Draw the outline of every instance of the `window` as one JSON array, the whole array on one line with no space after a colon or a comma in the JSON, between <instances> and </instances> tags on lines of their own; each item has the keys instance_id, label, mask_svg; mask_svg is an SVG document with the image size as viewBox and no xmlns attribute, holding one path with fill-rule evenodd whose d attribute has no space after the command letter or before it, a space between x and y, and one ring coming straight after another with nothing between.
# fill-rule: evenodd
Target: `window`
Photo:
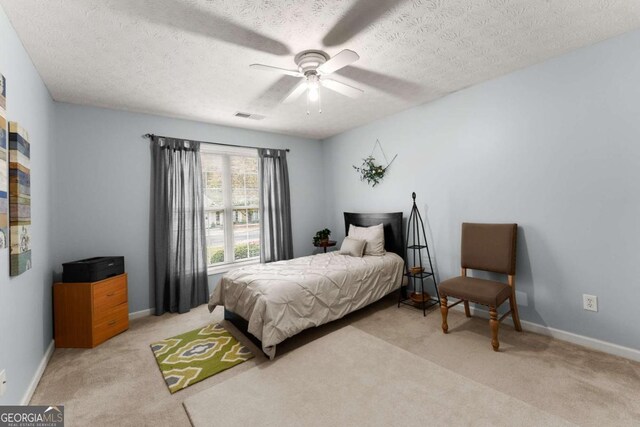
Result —
<instances>
[{"instance_id":1,"label":"window","mask_svg":"<svg viewBox=\"0 0 640 427\"><path fill-rule=\"evenodd\" d=\"M258 159L256 150L226 148L219 150L213 147L202 147L201 155L203 176L205 223L207 247L207 263L210 268L241 261L258 260L260 253Z\"/></svg>"}]
</instances>

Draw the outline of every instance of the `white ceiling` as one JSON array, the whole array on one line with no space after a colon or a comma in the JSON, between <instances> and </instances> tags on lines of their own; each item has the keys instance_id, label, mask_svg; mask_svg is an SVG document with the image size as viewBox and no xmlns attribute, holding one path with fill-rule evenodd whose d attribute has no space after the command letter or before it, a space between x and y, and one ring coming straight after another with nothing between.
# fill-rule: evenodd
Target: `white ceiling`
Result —
<instances>
[{"instance_id":1,"label":"white ceiling","mask_svg":"<svg viewBox=\"0 0 640 427\"><path fill-rule=\"evenodd\" d=\"M322 139L491 78L640 27L640 0L203 0L0 0L2 5L55 100L157 114ZM362 59L334 75L335 79L365 89L365 94L356 101L323 89L323 113L307 116L304 96L292 105L279 104L298 79L248 68L253 62L294 69L293 55L305 49L321 49L332 55L345 48L356 51ZM267 116L261 121L233 117L238 110Z\"/></svg>"}]
</instances>

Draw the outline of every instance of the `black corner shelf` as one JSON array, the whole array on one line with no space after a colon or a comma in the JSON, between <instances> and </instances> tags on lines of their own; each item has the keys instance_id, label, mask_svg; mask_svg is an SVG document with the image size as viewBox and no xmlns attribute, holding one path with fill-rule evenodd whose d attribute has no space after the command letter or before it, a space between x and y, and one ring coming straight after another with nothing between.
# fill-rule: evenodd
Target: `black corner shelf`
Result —
<instances>
[{"instance_id":1,"label":"black corner shelf","mask_svg":"<svg viewBox=\"0 0 640 427\"><path fill-rule=\"evenodd\" d=\"M416 305L416 303L412 300L409 298L405 298L407 299L401 299L398 304L406 305L415 308L421 308L421 305ZM434 298L430 298L430 299L424 302L425 307L425 311L434 306L440 305L439 304L439 300L438 300Z\"/></svg>"},{"instance_id":2,"label":"black corner shelf","mask_svg":"<svg viewBox=\"0 0 640 427\"><path fill-rule=\"evenodd\" d=\"M418 250L427 248L427 246L425 245L414 245L416 244L408 246L407 245L407 249Z\"/></svg>"},{"instance_id":3,"label":"black corner shelf","mask_svg":"<svg viewBox=\"0 0 640 427\"><path fill-rule=\"evenodd\" d=\"M404 275L411 278L426 278L430 277L434 275L432 272L430 272L414 273L408 272L404 274Z\"/></svg>"},{"instance_id":4,"label":"black corner shelf","mask_svg":"<svg viewBox=\"0 0 640 427\"><path fill-rule=\"evenodd\" d=\"M416 194L412 192L413 206L407 224L405 259L405 271L404 276L408 278L408 284L401 286L398 303L398 307L405 305L420 309L421 308L425 317L428 308L438 305L440 300L437 283L428 245L423 221L416 204ZM425 279L432 279L435 292L434 296L429 295L425 290ZM411 273L411 267L418 267L424 271L418 273ZM410 298L412 294L407 295L407 289L411 287L414 298ZM422 250L426 250L426 258L423 260ZM411 260L412 264L408 265ZM424 267L429 267L428 270Z\"/></svg>"}]
</instances>

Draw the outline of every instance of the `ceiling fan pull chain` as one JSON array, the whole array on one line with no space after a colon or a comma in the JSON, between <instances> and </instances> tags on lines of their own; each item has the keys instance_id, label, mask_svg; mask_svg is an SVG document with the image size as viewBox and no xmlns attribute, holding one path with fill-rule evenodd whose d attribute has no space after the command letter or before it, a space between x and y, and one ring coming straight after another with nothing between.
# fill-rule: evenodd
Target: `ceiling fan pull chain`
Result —
<instances>
[{"instance_id":1,"label":"ceiling fan pull chain","mask_svg":"<svg viewBox=\"0 0 640 427\"><path fill-rule=\"evenodd\" d=\"M321 115L322 112L322 97L320 92L319 90L318 97L318 110Z\"/></svg>"}]
</instances>

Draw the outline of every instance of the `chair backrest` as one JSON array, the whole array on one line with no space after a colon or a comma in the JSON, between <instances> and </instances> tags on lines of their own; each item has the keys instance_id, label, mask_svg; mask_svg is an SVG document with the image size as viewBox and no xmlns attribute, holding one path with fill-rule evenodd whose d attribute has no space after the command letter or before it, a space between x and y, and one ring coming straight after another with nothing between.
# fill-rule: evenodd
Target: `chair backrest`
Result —
<instances>
[{"instance_id":1,"label":"chair backrest","mask_svg":"<svg viewBox=\"0 0 640 427\"><path fill-rule=\"evenodd\" d=\"M462 223L461 267L487 271L511 275L515 275L516 263L517 224L492 224Z\"/></svg>"}]
</instances>

